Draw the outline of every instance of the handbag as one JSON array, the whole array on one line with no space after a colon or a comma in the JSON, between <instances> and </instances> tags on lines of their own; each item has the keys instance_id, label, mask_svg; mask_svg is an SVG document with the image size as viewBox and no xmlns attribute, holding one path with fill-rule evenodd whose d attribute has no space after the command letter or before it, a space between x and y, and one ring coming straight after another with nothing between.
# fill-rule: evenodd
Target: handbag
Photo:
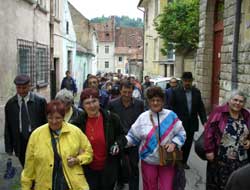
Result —
<instances>
[{"instance_id":1,"label":"handbag","mask_svg":"<svg viewBox=\"0 0 250 190\"><path fill-rule=\"evenodd\" d=\"M167 151L164 147L160 145L160 127L159 116L157 112L158 124L158 133L156 129L155 132L158 143L159 149L160 164L161 166L168 165L172 164L174 166L180 163L183 159L183 152L181 150L177 149L176 149L172 152L167 152ZM155 124L153 118L152 113L150 113L150 119L151 121L153 126L155 127Z\"/></svg>"},{"instance_id":2,"label":"handbag","mask_svg":"<svg viewBox=\"0 0 250 190\"><path fill-rule=\"evenodd\" d=\"M206 155L204 147L204 133L203 131L199 138L195 141L195 151L199 158L203 160L207 160L206 157Z\"/></svg>"}]
</instances>

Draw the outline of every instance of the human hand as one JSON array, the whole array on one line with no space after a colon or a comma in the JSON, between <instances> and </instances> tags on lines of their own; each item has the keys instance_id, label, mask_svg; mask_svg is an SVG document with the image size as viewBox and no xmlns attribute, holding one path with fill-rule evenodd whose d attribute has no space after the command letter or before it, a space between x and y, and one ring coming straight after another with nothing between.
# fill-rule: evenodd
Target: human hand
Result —
<instances>
[{"instance_id":1,"label":"human hand","mask_svg":"<svg viewBox=\"0 0 250 190\"><path fill-rule=\"evenodd\" d=\"M214 153L206 153L206 157L208 161L213 161L214 159Z\"/></svg>"},{"instance_id":2,"label":"human hand","mask_svg":"<svg viewBox=\"0 0 250 190\"><path fill-rule=\"evenodd\" d=\"M164 147L165 148L167 152L173 152L175 150L176 146L174 143L167 143L169 144L165 144Z\"/></svg>"},{"instance_id":3,"label":"human hand","mask_svg":"<svg viewBox=\"0 0 250 190\"><path fill-rule=\"evenodd\" d=\"M244 149L249 149L250 147L250 140L246 140L243 145Z\"/></svg>"},{"instance_id":4,"label":"human hand","mask_svg":"<svg viewBox=\"0 0 250 190\"><path fill-rule=\"evenodd\" d=\"M79 164L79 159L75 157L69 156L67 159L67 163L69 167L71 167L75 165Z\"/></svg>"},{"instance_id":5,"label":"human hand","mask_svg":"<svg viewBox=\"0 0 250 190\"><path fill-rule=\"evenodd\" d=\"M114 145L111 146L110 150L110 154L113 155L117 155L119 152L119 146L115 141Z\"/></svg>"}]
</instances>

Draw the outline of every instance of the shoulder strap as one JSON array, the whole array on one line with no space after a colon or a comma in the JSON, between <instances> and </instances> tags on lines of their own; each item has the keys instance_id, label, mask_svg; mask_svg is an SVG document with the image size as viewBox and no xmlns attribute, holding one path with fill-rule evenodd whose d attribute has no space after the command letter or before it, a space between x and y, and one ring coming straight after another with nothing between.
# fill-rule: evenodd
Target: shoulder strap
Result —
<instances>
[{"instance_id":1,"label":"shoulder strap","mask_svg":"<svg viewBox=\"0 0 250 190\"><path fill-rule=\"evenodd\" d=\"M57 160L61 160L61 158L59 154L58 153L57 149L56 140L51 129L50 130L51 138L53 151L55 156L56 161Z\"/></svg>"}]
</instances>

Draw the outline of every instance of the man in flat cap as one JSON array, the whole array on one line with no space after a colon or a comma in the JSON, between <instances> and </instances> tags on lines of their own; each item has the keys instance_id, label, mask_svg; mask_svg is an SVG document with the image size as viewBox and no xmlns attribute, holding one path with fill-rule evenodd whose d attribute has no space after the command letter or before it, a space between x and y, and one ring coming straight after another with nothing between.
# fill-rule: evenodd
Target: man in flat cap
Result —
<instances>
[{"instance_id":1,"label":"man in flat cap","mask_svg":"<svg viewBox=\"0 0 250 190\"><path fill-rule=\"evenodd\" d=\"M202 100L200 90L193 86L192 87L193 77L191 72L184 72L182 76L182 81L183 85L173 90L172 98L171 102L173 110L178 116L182 122L183 125L185 129L187 136L184 146L182 147L183 153L183 159L184 167L185 169L189 169L187 162L190 152L193 140L194 132L198 131L199 125L198 114L203 125L207 120L206 115L205 108Z\"/></svg>"},{"instance_id":2,"label":"man in flat cap","mask_svg":"<svg viewBox=\"0 0 250 190\"><path fill-rule=\"evenodd\" d=\"M45 98L41 97L34 93L30 91L30 77L26 75L22 74L17 76L14 80L14 84L16 85L16 95L8 100L5 106L5 128L4 132L5 142L5 152L12 156L14 150L16 156L18 157L22 166L24 166L26 148L30 134L36 128L46 123L47 122L45 110L46 108L46 102Z\"/></svg>"}]
</instances>

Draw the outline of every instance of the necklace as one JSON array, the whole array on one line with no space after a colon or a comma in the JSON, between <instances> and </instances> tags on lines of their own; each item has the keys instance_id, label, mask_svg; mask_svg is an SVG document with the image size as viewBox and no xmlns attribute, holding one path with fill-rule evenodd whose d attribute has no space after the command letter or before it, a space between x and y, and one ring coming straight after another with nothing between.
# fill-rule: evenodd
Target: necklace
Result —
<instances>
[{"instance_id":1,"label":"necklace","mask_svg":"<svg viewBox=\"0 0 250 190\"><path fill-rule=\"evenodd\" d=\"M97 130L97 126L99 122L100 117L100 113L98 116L99 117L91 118L87 118L89 119L88 124L89 137L92 142L94 140L95 132L96 128ZM95 119L95 123L94 121Z\"/></svg>"}]
</instances>

